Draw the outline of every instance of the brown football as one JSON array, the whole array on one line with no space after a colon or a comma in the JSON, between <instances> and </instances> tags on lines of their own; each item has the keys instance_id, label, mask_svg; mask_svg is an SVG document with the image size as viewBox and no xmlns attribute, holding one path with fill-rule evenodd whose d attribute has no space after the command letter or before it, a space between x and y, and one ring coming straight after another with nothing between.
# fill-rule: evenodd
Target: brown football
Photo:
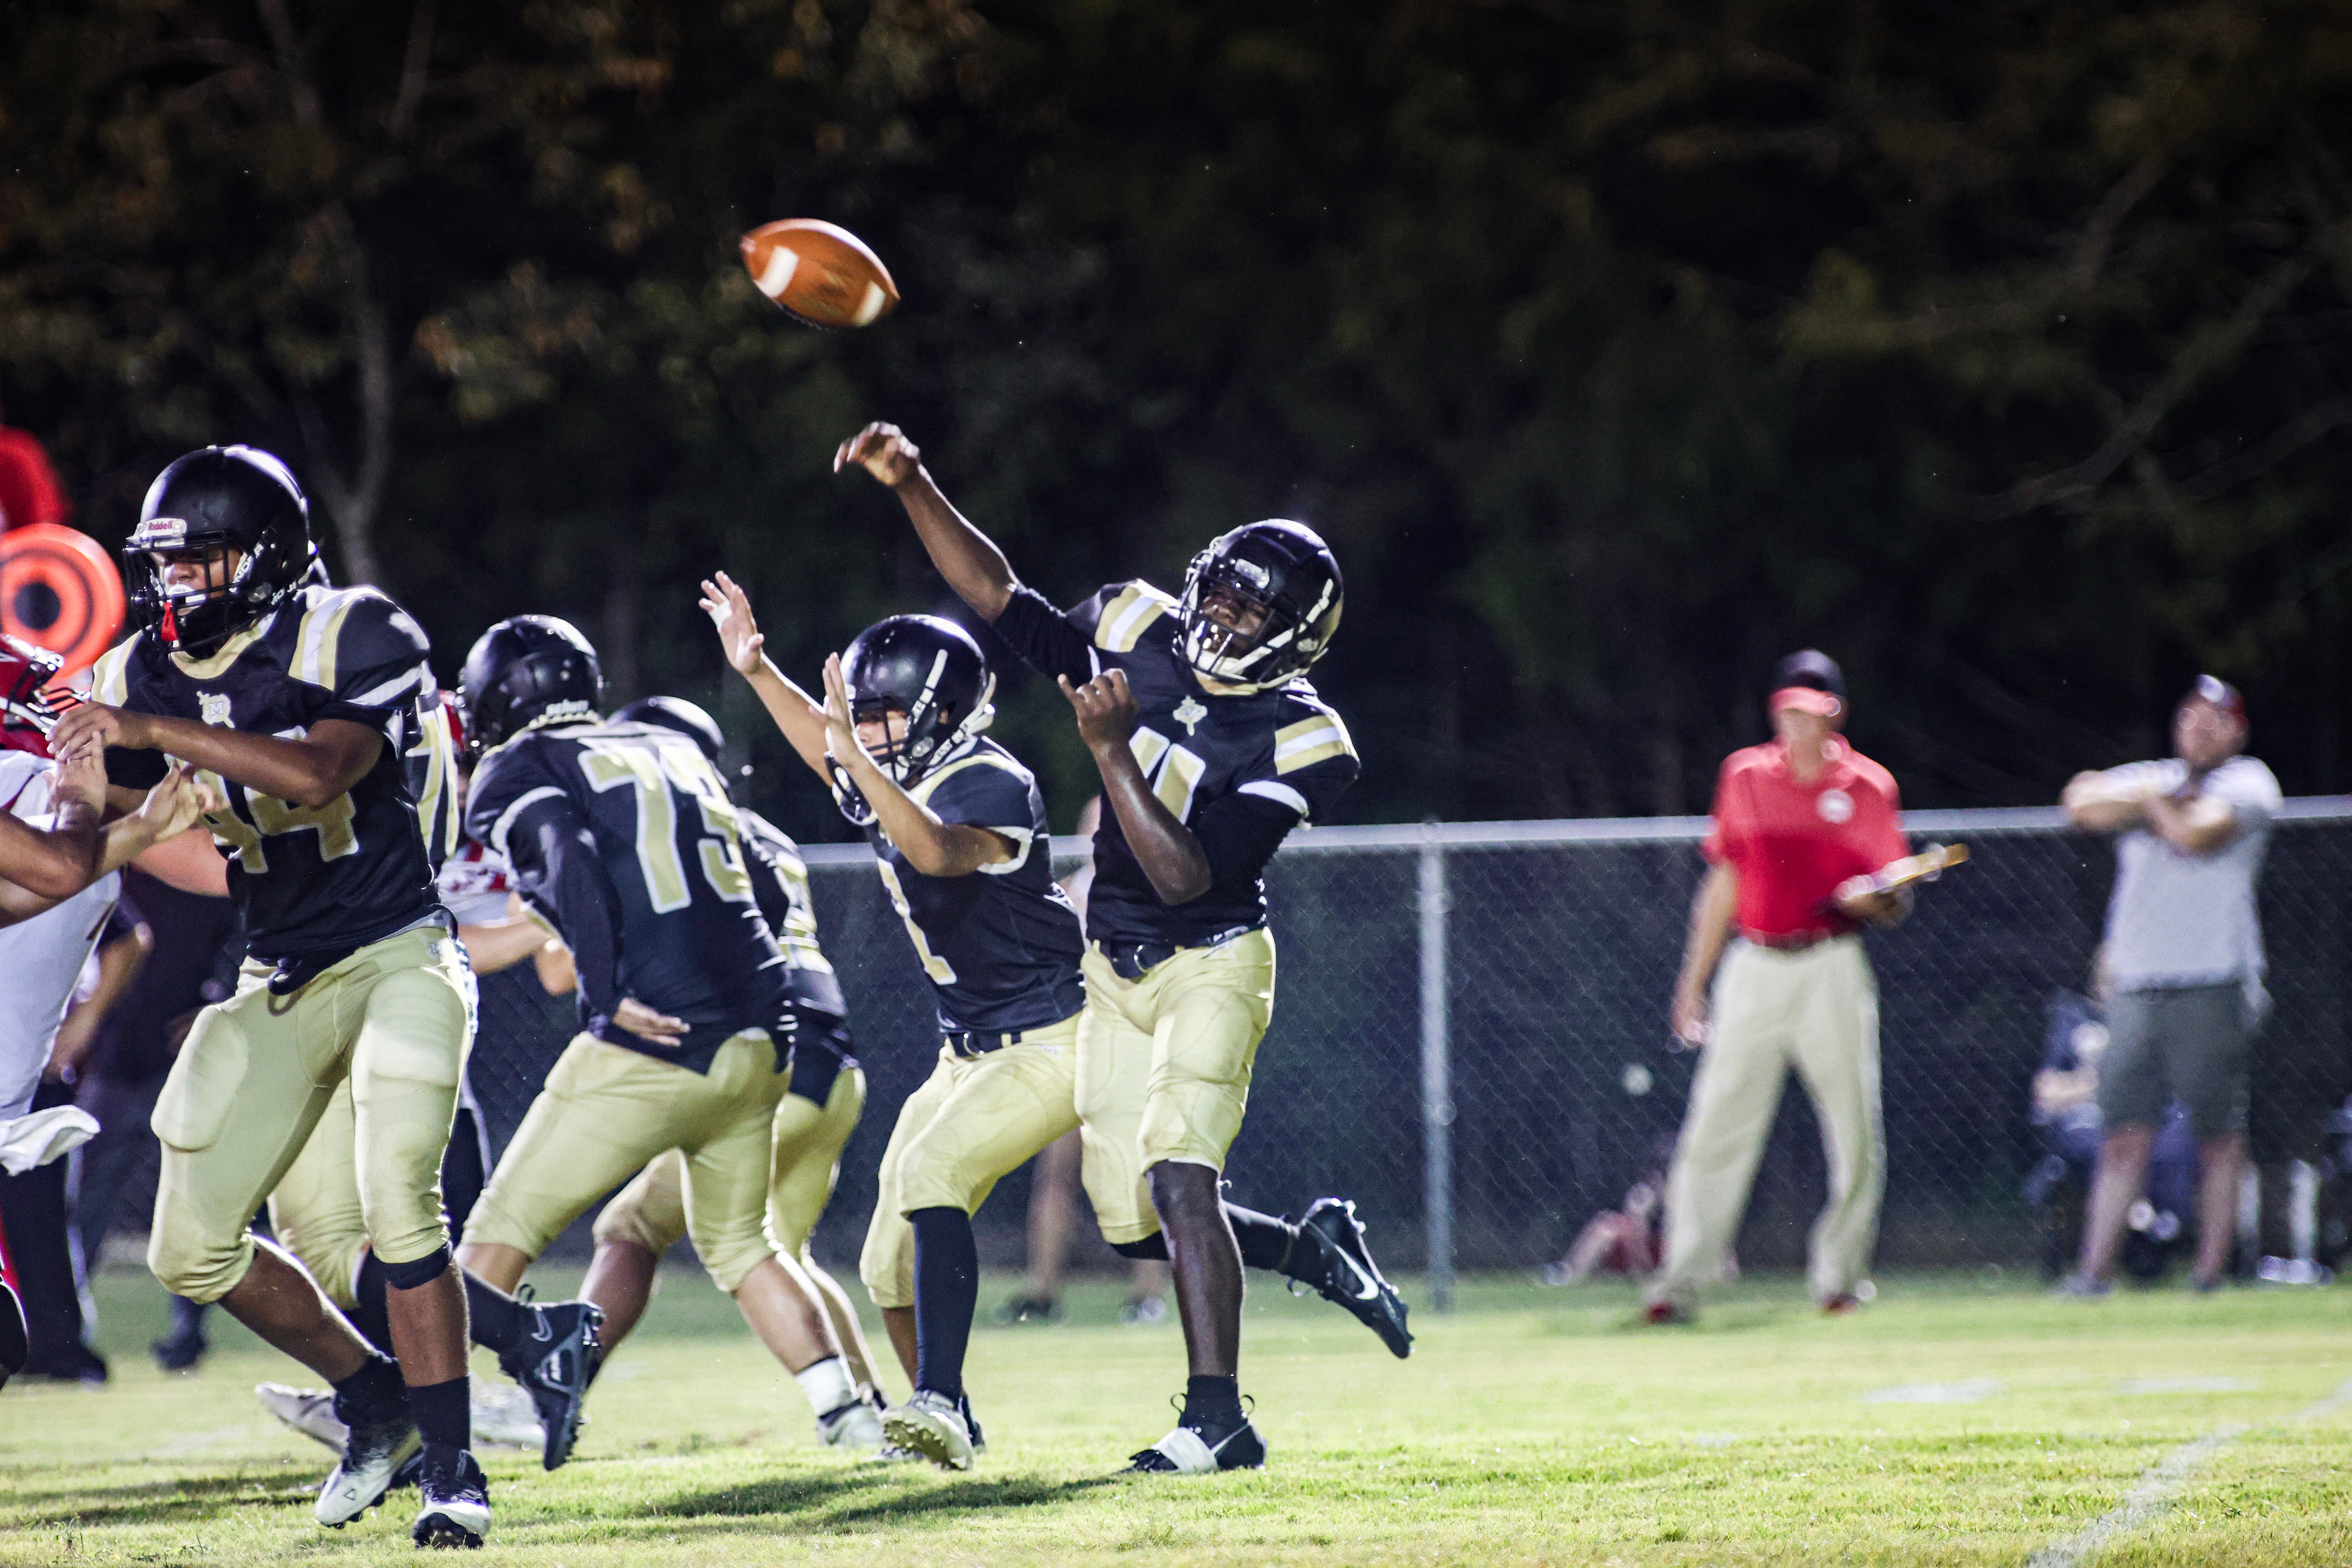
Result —
<instances>
[{"instance_id":1,"label":"brown football","mask_svg":"<svg viewBox=\"0 0 2352 1568\"><path fill-rule=\"evenodd\" d=\"M769 223L745 235L740 242L744 263L760 290L789 313L814 325L829 328L863 327L896 308L900 297L886 267L866 244L845 229L818 219L794 218Z\"/></svg>"}]
</instances>

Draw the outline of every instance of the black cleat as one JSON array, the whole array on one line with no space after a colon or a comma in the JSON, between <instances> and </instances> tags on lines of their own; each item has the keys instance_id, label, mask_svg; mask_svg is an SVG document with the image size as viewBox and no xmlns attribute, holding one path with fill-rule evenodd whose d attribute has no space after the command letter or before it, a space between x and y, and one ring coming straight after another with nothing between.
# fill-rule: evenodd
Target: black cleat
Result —
<instances>
[{"instance_id":1,"label":"black cleat","mask_svg":"<svg viewBox=\"0 0 2352 1568\"><path fill-rule=\"evenodd\" d=\"M490 1519L485 1476L472 1454L467 1449L436 1444L425 1447L417 1482L422 1494L420 1510L411 1533L418 1548L480 1548Z\"/></svg>"},{"instance_id":2,"label":"black cleat","mask_svg":"<svg viewBox=\"0 0 2352 1568\"><path fill-rule=\"evenodd\" d=\"M1399 1359L1409 1357L1413 1339L1407 1328L1407 1306L1380 1271L1365 1246L1363 1226L1355 1217L1353 1201L1328 1197L1316 1200L1300 1223L1302 1239L1313 1237L1323 1252L1327 1270L1318 1292L1325 1298L1344 1307L1374 1331L1387 1348Z\"/></svg>"},{"instance_id":3,"label":"black cleat","mask_svg":"<svg viewBox=\"0 0 2352 1568\"><path fill-rule=\"evenodd\" d=\"M499 1354L500 1367L530 1394L546 1432L542 1466L550 1472L567 1462L577 1437L585 1394L601 1363L602 1350L599 1331L604 1317L601 1310L585 1300L540 1304L522 1302L531 1318L531 1330L520 1342Z\"/></svg>"}]
</instances>

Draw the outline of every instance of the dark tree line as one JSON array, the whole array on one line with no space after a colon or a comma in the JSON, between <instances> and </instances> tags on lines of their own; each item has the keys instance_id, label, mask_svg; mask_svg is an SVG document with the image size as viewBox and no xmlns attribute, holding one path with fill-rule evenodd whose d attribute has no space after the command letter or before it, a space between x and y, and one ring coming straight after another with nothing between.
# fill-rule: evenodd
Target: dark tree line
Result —
<instances>
[{"instance_id":1,"label":"dark tree line","mask_svg":"<svg viewBox=\"0 0 2352 1568\"><path fill-rule=\"evenodd\" d=\"M833 445L871 416L904 423L950 490L1056 597L1141 572L1168 584L1210 532L1260 514L1305 516L1331 536L1351 577L1350 614L1321 683L1352 718L1369 764L1356 818L1701 811L1720 753L1761 733L1759 679L1777 654L1815 641L1846 661L1862 744L1894 766L1914 805L2045 802L2072 770L2158 751L2168 700L2201 667L2247 686L2262 752L2295 792L2344 790L2352 577L2352 13L2331 4L1486 3L842 0L365 6L312 0L0 2L0 386L8 419L47 438L92 532L119 540L153 469L187 445L236 437L276 447L305 474L337 567L400 595L433 631L446 679L483 625L523 608L570 615L604 645L617 696L666 689L716 703L753 746L761 804L821 837L829 816L720 676L690 584L722 563L751 581L777 649L803 673L872 616L942 597L886 494L827 472ZM886 256L908 303L877 329L826 335L793 327L748 286L734 236L792 214L842 221ZM1055 693L1011 679L1003 731L1045 767L1066 823L1087 774Z\"/></svg>"}]
</instances>

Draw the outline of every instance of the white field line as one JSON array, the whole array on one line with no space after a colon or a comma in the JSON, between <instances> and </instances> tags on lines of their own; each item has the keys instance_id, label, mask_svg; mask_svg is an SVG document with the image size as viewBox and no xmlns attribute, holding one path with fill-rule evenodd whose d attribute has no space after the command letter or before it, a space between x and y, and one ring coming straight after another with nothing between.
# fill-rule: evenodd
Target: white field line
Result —
<instances>
[{"instance_id":1,"label":"white field line","mask_svg":"<svg viewBox=\"0 0 2352 1568\"><path fill-rule=\"evenodd\" d=\"M2035 1553L2028 1562L2028 1568L2079 1568L2114 1538L2149 1522L2168 1510L2194 1473L2209 1459L2236 1440L2249 1428L2235 1426L2216 1431L2179 1447L2144 1474L2127 1496L2114 1509L2077 1532ZM2352 1377L2292 1418L2294 1424L2319 1418L2352 1405Z\"/></svg>"}]
</instances>

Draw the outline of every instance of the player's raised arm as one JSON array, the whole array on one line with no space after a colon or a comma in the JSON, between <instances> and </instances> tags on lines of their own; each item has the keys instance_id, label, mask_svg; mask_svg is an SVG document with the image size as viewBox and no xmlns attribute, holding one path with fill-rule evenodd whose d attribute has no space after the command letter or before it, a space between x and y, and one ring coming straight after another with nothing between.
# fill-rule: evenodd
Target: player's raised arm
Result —
<instances>
[{"instance_id":1,"label":"player's raised arm","mask_svg":"<svg viewBox=\"0 0 2352 1568\"><path fill-rule=\"evenodd\" d=\"M958 595L977 613L992 624L1002 616L1020 584L999 547L950 503L920 461L919 448L895 426L879 422L866 426L837 449L834 466L836 472L852 464L862 468L898 494L933 563Z\"/></svg>"},{"instance_id":2,"label":"player's raised arm","mask_svg":"<svg viewBox=\"0 0 2352 1568\"><path fill-rule=\"evenodd\" d=\"M770 716L805 763L830 785L832 778L827 763L825 730L816 700L787 677L764 651L764 635L760 631L745 592L724 570L703 581L699 605L711 619L729 664L750 683Z\"/></svg>"},{"instance_id":3,"label":"player's raised arm","mask_svg":"<svg viewBox=\"0 0 2352 1568\"><path fill-rule=\"evenodd\" d=\"M222 726L84 702L58 721L56 743L68 749L94 740L101 746L161 751L252 790L304 808L323 807L348 792L373 768L384 742L382 734L366 725L346 719L322 719L311 724L302 739L248 732Z\"/></svg>"},{"instance_id":4,"label":"player's raised arm","mask_svg":"<svg viewBox=\"0 0 2352 1568\"><path fill-rule=\"evenodd\" d=\"M827 749L872 810L877 824L914 869L932 878L960 876L1015 860L1019 849L1006 836L971 824L947 822L913 796L874 761L856 731L840 656L828 656L824 677L827 694L824 707L811 710L823 722Z\"/></svg>"}]
</instances>

